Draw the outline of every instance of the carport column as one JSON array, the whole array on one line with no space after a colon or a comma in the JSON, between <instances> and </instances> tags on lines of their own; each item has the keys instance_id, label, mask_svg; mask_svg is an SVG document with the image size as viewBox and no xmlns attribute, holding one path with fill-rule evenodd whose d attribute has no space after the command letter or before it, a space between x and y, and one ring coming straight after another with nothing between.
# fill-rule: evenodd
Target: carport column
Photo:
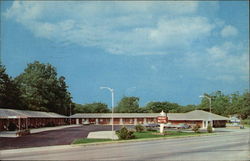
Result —
<instances>
[{"instance_id":1,"label":"carport column","mask_svg":"<svg viewBox=\"0 0 250 161\"><path fill-rule=\"evenodd\" d=\"M207 128L209 122L210 121L206 120L206 124L205 128Z\"/></svg>"},{"instance_id":2,"label":"carport column","mask_svg":"<svg viewBox=\"0 0 250 161\"><path fill-rule=\"evenodd\" d=\"M147 122L145 117L143 123L144 124L148 123Z\"/></svg>"},{"instance_id":3,"label":"carport column","mask_svg":"<svg viewBox=\"0 0 250 161\"><path fill-rule=\"evenodd\" d=\"M123 120L124 119L120 118L120 123L118 124L123 125Z\"/></svg>"},{"instance_id":4,"label":"carport column","mask_svg":"<svg viewBox=\"0 0 250 161\"><path fill-rule=\"evenodd\" d=\"M134 125L137 125L137 118L134 118Z\"/></svg>"},{"instance_id":5,"label":"carport column","mask_svg":"<svg viewBox=\"0 0 250 161\"><path fill-rule=\"evenodd\" d=\"M97 117L96 119L96 125L100 124L99 123L99 121Z\"/></svg>"}]
</instances>

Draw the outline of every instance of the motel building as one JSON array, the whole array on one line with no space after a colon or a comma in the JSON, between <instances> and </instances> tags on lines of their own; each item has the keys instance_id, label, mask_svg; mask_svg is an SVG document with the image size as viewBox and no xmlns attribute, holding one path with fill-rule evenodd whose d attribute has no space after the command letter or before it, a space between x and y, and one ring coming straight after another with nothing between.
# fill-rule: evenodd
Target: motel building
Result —
<instances>
[{"instance_id":1,"label":"motel building","mask_svg":"<svg viewBox=\"0 0 250 161\"><path fill-rule=\"evenodd\" d=\"M83 124L88 121L90 124L103 125L112 125L112 113L78 113L70 116L70 117L51 112L32 111L26 110L2 109L0 107L0 131L10 131L10 123L16 127L16 130L20 130L34 128L38 128L52 126L57 126L73 124ZM206 128L210 122L213 127L225 127L226 123L229 119L225 117L204 111L200 110L190 111L192 112L182 113L167 113L167 122L175 125L182 123L187 124L193 126L197 124L202 128ZM161 114L157 113L113 113L114 125L127 125L148 124L157 123L157 117Z\"/></svg>"},{"instance_id":2,"label":"motel building","mask_svg":"<svg viewBox=\"0 0 250 161\"><path fill-rule=\"evenodd\" d=\"M207 127L210 122L213 127L225 127L226 123L229 119L229 118L218 115L208 112L200 110L195 110L190 112L184 113L168 113L167 116L167 123L172 123L170 124L176 125L182 123L187 124L191 126L193 126L197 124L202 128L207 128ZM113 116L115 125L127 125L146 124L157 123L157 118L159 115L159 113L114 113ZM90 124L103 125L111 125L112 123L112 114L110 113L78 113L70 116L72 125L73 124L82 124L85 122L89 122Z\"/></svg>"},{"instance_id":3,"label":"motel building","mask_svg":"<svg viewBox=\"0 0 250 161\"><path fill-rule=\"evenodd\" d=\"M69 118L66 116L51 112L32 111L28 110L23 110L5 109L1 109L0 107L0 131L9 131L10 129L10 124L16 126L16 130L21 130L33 128L38 128L52 126L58 126L65 125L69 124Z\"/></svg>"}]
</instances>

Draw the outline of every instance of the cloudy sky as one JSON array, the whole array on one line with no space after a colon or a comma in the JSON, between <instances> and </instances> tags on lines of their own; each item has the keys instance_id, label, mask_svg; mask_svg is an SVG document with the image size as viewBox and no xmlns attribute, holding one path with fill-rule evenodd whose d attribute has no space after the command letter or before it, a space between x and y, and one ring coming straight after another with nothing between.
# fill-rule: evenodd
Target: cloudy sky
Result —
<instances>
[{"instance_id":1,"label":"cloudy sky","mask_svg":"<svg viewBox=\"0 0 250 161\"><path fill-rule=\"evenodd\" d=\"M58 74L66 77L66 81L72 94L74 102L81 103L103 102L110 105L110 92L99 90L99 86L108 86L115 89L116 102L124 96L138 96L142 106L151 101L168 101L178 103L182 105L193 104L198 104L200 100L199 95L219 90L227 94L237 91L242 92L248 88L249 80L249 10L247 1L209 1L205 2L195 1L174 2L168 1L155 2L151 1L142 2L126 1L95 1L91 2L85 1L61 1L57 2L49 1L3 1L1 5L1 47L2 63L6 66L8 74L14 77L18 75L23 71L27 64L37 60L43 63L49 63L56 67Z\"/></svg>"}]
</instances>

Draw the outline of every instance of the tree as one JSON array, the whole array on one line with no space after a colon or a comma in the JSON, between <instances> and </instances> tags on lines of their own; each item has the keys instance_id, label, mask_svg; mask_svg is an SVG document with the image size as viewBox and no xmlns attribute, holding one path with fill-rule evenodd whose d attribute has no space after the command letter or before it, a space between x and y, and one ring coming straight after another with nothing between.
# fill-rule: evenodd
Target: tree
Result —
<instances>
[{"instance_id":1,"label":"tree","mask_svg":"<svg viewBox=\"0 0 250 161\"><path fill-rule=\"evenodd\" d=\"M23 109L25 108L22 103L21 99L21 95L20 90L17 85L6 73L6 69L4 66L0 65L0 108L8 108L19 109Z\"/></svg>"},{"instance_id":2,"label":"tree","mask_svg":"<svg viewBox=\"0 0 250 161\"><path fill-rule=\"evenodd\" d=\"M67 114L71 101L70 93L67 90L67 86L65 82L65 78L61 77L57 80L57 73L55 67L49 64L43 64L37 61L33 63L29 64L22 74L15 78L15 82L19 85L22 93L22 97L25 103L29 110L49 111L58 113L63 114Z\"/></svg>"},{"instance_id":3,"label":"tree","mask_svg":"<svg viewBox=\"0 0 250 161\"><path fill-rule=\"evenodd\" d=\"M86 104L84 105L76 104L75 112L80 113L108 113L110 112L110 108L109 110L108 107L106 104L98 102L99 103Z\"/></svg>"},{"instance_id":4,"label":"tree","mask_svg":"<svg viewBox=\"0 0 250 161\"><path fill-rule=\"evenodd\" d=\"M187 105L185 106L180 107L180 111L178 112L184 113L192 111L198 108L197 107L196 105Z\"/></svg>"},{"instance_id":5,"label":"tree","mask_svg":"<svg viewBox=\"0 0 250 161\"><path fill-rule=\"evenodd\" d=\"M180 106L179 105L175 103L165 102L150 102L146 105L146 110L147 108L148 112L153 113L159 113L163 110L165 113L172 112L179 112L180 108Z\"/></svg>"},{"instance_id":6,"label":"tree","mask_svg":"<svg viewBox=\"0 0 250 161\"><path fill-rule=\"evenodd\" d=\"M115 108L115 112L122 113L134 113L138 112L139 108L139 98L137 97L126 97L126 96L122 98L120 102L119 102L117 107Z\"/></svg>"}]
</instances>

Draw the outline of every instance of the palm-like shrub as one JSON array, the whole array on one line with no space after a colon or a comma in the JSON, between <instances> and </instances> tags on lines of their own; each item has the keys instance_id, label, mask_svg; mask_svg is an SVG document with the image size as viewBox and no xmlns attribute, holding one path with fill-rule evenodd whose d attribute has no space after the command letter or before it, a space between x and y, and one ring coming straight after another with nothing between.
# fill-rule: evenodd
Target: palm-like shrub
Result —
<instances>
[{"instance_id":1,"label":"palm-like shrub","mask_svg":"<svg viewBox=\"0 0 250 161\"><path fill-rule=\"evenodd\" d=\"M134 132L130 130L129 131L126 127L122 127L120 130L116 131L116 133L118 136L120 140L124 140L131 139L135 138Z\"/></svg>"},{"instance_id":2,"label":"palm-like shrub","mask_svg":"<svg viewBox=\"0 0 250 161\"><path fill-rule=\"evenodd\" d=\"M211 124L209 123L207 127L207 131L208 133L212 133L213 131Z\"/></svg>"}]
</instances>

